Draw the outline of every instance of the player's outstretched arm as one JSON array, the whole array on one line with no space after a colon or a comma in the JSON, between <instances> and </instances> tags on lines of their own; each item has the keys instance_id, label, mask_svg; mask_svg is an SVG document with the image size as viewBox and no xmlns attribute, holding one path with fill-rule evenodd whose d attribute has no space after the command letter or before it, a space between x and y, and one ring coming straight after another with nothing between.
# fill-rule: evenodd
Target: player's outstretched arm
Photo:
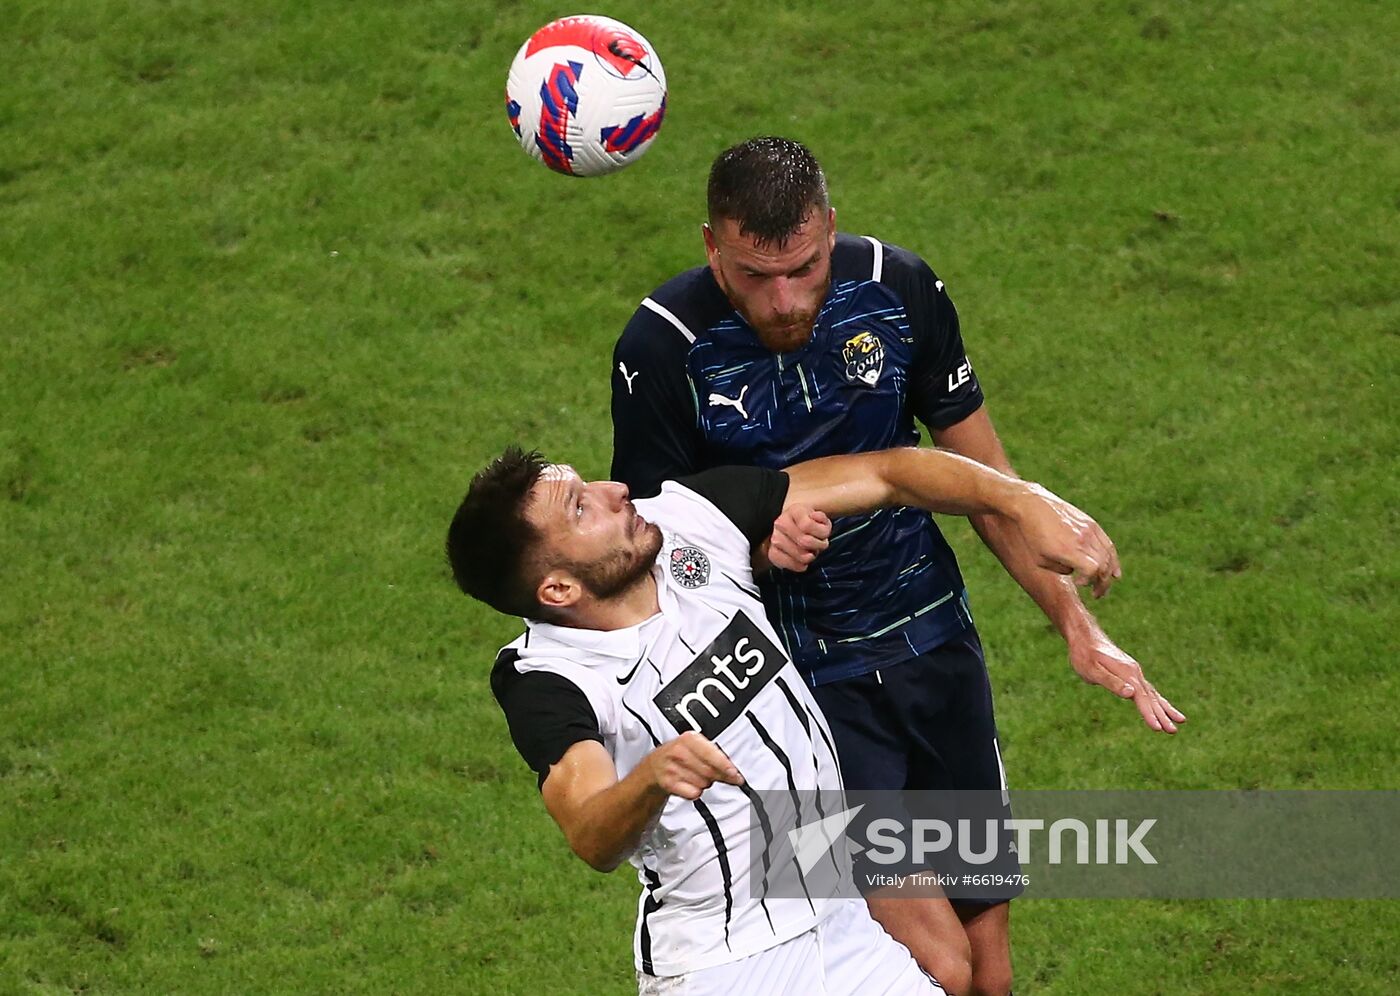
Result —
<instances>
[{"instance_id":1,"label":"player's outstretched arm","mask_svg":"<svg viewBox=\"0 0 1400 996\"><path fill-rule=\"evenodd\" d=\"M593 740L576 742L551 768L541 788L542 799L575 853L597 871L612 871L631 853L672 794L692 801L716 781L739 785L743 778L730 760L716 745L698 733L689 732L653 750L627 776L619 780L613 760L602 745Z\"/></svg>"},{"instance_id":2,"label":"player's outstretched arm","mask_svg":"<svg viewBox=\"0 0 1400 996\"><path fill-rule=\"evenodd\" d=\"M974 515L970 517L974 529L1007 570L1037 604L1065 639L1073 668L1084 681L1101 686L1119 697L1132 700L1149 729L1173 734L1186 717L1148 681L1137 661L1112 642L1066 580L1040 571L1020 532L996 515ZM933 431L937 445L949 448L1011 476L1016 476L984 406L955 425Z\"/></svg>"},{"instance_id":3,"label":"player's outstretched arm","mask_svg":"<svg viewBox=\"0 0 1400 996\"><path fill-rule=\"evenodd\" d=\"M886 506L912 506L950 514L999 516L1018 532L1040 568L1074 576L1076 583L1094 585L1096 591L1105 591L1121 573L1113 544L1091 517L1041 487L998 472L975 461L945 451L905 448L853 455L828 457L788 467L789 487L783 514L776 523L772 547L789 552L800 562L810 563L813 529L821 520L807 509L833 516L867 512Z\"/></svg>"}]
</instances>

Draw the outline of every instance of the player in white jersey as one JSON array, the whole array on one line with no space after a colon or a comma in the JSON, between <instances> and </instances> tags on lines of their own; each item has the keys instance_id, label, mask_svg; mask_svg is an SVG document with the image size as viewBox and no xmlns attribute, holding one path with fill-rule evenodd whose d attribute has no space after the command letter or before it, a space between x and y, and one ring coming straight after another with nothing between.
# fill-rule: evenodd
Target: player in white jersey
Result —
<instances>
[{"instance_id":1,"label":"player in white jersey","mask_svg":"<svg viewBox=\"0 0 1400 996\"><path fill-rule=\"evenodd\" d=\"M582 481L572 469L513 448L475 477L449 529L447 552L461 590L504 612L526 617L526 632L499 654L491 683L521 755L539 775L543 801L577 855L601 871L630 860L642 881L634 949L641 991L661 991L662 982L684 992L938 993L942 991L870 917L862 903L821 893L778 899L747 878L751 813L762 806L756 790L840 790L840 773L825 720L766 618L754 584L752 557L764 553L776 518L803 524L805 549L786 552L805 563L825 546L831 517L902 504L956 514L998 514L1021 533L1044 566L1105 589L1119 573L1114 547L1092 519L1040 488L943 451L909 449L823 458L780 471L724 467L664 485L660 496L632 503L623 484Z\"/></svg>"}]
</instances>

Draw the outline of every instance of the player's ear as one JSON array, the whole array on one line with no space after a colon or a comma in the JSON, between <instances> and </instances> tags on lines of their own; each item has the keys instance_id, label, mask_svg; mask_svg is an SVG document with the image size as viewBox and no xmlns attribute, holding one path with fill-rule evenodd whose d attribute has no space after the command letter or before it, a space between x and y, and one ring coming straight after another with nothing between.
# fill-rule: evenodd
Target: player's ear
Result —
<instances>
[{"instance_id":1,"label":"player's ear","mask_svg":"<svg viewBox=\"0 0 1400 996\"><path fill-rule=\"evenodd\" d=\"M714 233L708 222L702 224L702 234L706 249L707 255L713 262L713 257L718 254L718 248L715 239Z\"/></svg>"},{"instance_id":2,"label":"player's ear","mask_svg":"<svg viewBox=\"0 0 1400 996\"><path fill-rule=\"evenodd\" d=\"M830 252L834 248L836 237L836 211L834 207L829 207L828 212L828 248Z\"/></svg>"},{"instance_id":3,"label":"player's ear","mask_svg":"<svg viewBox=\"0 0 1400 996\"><path fill-rule=\"evenodd\" d=\"M583 588L580 582L568 572L561 570L555 570L546 573L536 589L536 599L544 609L552 611L566 610L576 604L583 595Z\"/></svg>"}]
</instances>

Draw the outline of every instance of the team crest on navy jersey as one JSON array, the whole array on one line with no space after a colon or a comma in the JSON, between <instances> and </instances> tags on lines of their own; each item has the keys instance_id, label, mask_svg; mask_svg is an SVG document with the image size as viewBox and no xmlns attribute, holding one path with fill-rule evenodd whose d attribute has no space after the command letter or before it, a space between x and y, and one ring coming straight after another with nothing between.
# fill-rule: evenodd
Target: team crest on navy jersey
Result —
<instances>
[{"instance_id":1,"label":"team crest on navy jersey","mask_svg":"<svg viewBox=\"0 0 1400 996\"><path fill-rule=\"evenodd\" d=\"M710 572L710 563L705 553L696 547L681 547L673 550L670 560L671 573L676 582L687 589L696 589L708 583Z\"/></svg>"},{"instance_id":2,"label":"team crest on navy jersey","mask_svg":"<svg viewBox=\"0 0 1400 996\"><path fill-rule=\"evenodd\" d=\"M842 354L846 363L845 376L851 382L860 382L870 387L875 387L883 370L885 355L883 343L874 333L867 331L860 331L846 341L843 347Z\"/></svg>"}]
</instances>

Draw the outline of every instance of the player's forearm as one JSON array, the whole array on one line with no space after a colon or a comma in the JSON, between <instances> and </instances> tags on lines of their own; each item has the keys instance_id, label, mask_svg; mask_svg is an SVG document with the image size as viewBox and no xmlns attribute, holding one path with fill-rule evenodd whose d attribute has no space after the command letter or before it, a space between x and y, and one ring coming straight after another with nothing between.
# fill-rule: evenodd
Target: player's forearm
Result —
<instances>
[{"instance_id":1,"label":"player's forearm","mask_svg":"<svg viewBox=\"0 0 1400 996\"><path fill-rule=\"evenodd\" d=\"M668 794L659 788L640 766L611 786L594 794L577 807L563 828L571 849L594 869L605 872L613 871L634 850L669 798Z\"/></svg>"},{"instance_id":2,"label":"player's forearm","mask_svg":"<svg viewBox=\"0 0 1400 996\"><path fill-rule=\"evenodd\" d=\"M945 514L995 516L1015 519L1026 501L1032 498L1032 488L1025 482L971 459L946 450L909 448L887 451L885 476L892 486L891 503L916 507Z\"/></svg>"},{"instance_id":3,"label":"player's forearm","mask_svg":"<svg viewBox=\"0 0 1400 996\"><path fill-rule=\"evenodd\" d=\"M906 505L946 514L967 515L990 513L1014 516L1032 491L1026 483L967 458L944 450L902 448L864 454L828 457L801 463L787 469L790 482L786 505L803 504L835 516L870 512L882 507Z\"/></svg>"},{"instance_id":4,"label":"player's forearm","mask_svg":"<svg viewBox=\"0 0 1400 996\"><path fill-rule=\"evenodd\" d=\"M1057 574L1041 567L1013 523L998 515L976 514L969 517L980 538L997 557L1007 571L1033 600L1068 643L1087 634L1095 624L1093 617L1081 600L1072 580L1068 575Z\"/></svg>"}]
</instances>

